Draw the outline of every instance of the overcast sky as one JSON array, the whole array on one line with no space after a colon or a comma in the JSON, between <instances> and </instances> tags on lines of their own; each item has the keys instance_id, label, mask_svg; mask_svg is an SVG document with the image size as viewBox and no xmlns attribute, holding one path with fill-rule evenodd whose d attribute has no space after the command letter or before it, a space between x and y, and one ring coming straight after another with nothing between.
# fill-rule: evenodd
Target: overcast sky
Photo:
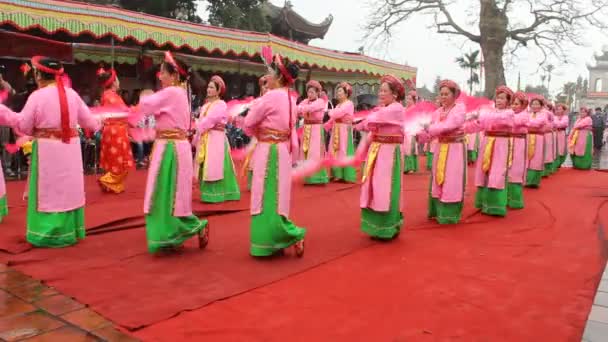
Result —
<instances>
[{"instance_id":1,"label":"overcast sky","mask_svg":"<svg viewBox=\"0 0 608 342\"><path fill-rule=\"evenodd\" d=\"M418 68L418 87L425 85L431 89L436 77L451 78L465 86L468 74L454 63L454 59L465 53L479 49L477 45L468 42L463 38L438 34L430 26L433 22L431 17L418 16L399 26L395 32L393 42L388 46L381 46L365 50L366 54L393 62L404 63ZM366 21L370 11L367 0L291 0L295 10L310 21L319 23L330 14L335 18L324 40L311 40L311 45L332 49L347 51L355 51L364 44L362 40L364 33L361 27ZM593 29L589 29L586 35L587 47L569 47L570 59L568 64L552 61L557 68L552 77L551 86L552 93L558 92L566 81L575 81L578 75L588 78L586 64L593 62L593 55L601 53L603 45L608 45L608 37ZM508 85L515 88L517 84L517 74L521 73L522 88L528 84L535 85L541 83L538 62L542 59L539 51L531 50L519 53L519 58L508 69L506 73ZM453 15L458 23L475 31L475 27L467 26L467 5L452 8ZM518 19L524 23L531 18L523 7L517 13ZM205 1L200 1L199 9L201 17L206 20ZM478 0L458 0L459 5L478 3ZM284 0L270 0L273 4L283 6Z\"/></svg>"}]
</instances>

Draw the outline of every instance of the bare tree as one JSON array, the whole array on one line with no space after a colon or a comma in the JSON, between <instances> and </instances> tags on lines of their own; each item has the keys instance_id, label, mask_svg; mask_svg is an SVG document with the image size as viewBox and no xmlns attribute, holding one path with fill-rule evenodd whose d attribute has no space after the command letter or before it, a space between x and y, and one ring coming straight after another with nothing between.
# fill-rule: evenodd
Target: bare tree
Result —
<instances>
[{"instance_id":1,"label":"bare tree","mask_svg":"<svg viewBox=\"0 0 608 342\"><path fill-rule=\"evenodd\" d=\"M372 10L366 29L366 39L390 38L395 28L401 23L416 15L429 15L433 17L435 27L438 33L460 36L480 45L484 58L486 95L490 97L496 87L505 83L503 56L507 47L511 47L510 52L515 52L518 48L534 46L540 50L543 56L542 64L551 56L563 61L568 60L564 42L582 45L583 30L591 26L607 30L608 0L479 0L479 15L474 22L478 24L478 33L467 29L465 25L457 22L451 12L457 1L449 0L376 0L371 2ZM532 16L526 24L520 22L521 12L514 14L514 8L523 9Z\"/></svg>"}]
</instances>

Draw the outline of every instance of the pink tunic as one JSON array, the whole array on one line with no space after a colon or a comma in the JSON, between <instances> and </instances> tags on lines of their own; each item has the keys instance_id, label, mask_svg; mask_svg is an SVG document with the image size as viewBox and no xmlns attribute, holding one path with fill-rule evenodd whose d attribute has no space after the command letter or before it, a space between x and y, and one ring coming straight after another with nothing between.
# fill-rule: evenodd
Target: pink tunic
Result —
<instances>
[{"instance_id":1,"label":"pink tunic","mask_svg":"<svg viewBox=\"0 0 608 342\"><path fill-rule=\"evenodd\" d=\"M222 100L218 100L213 102L209 102L203 105L200 112L201 116L196 124L197 134L194 140L196 148L195 167L195 177L198 173L200 165L198 159L202 146L203 139L206 139L206 149L203 153L205 158L203 168L202 181L215 181L222 180L224 176L224 169L225 147L228 142L225 131L225 126L228 120L227 104Z\"/></svg>"},{"instance_id":2,"label":"pink tunic","mask_svg":"<svg viewBox=\"0 0 608 342\"><path fill-rule=\"evenodd\" d=\"M525 110L521 112L514 114L513 138L512 143L512 163L508 175L510 183L524 184L528 166L528 159L527 140L526 138L528 130L529 113Z\"/></svg>"},{"instance_id":3,"label":"pink tunic","mask_svg":"<svg viewBox=\"0 0 608 342\"><path fill-rule=\"evenodd\" d=\"M494 189L504 189L506 184L510 147L510 135L513 128L514 114L511 109L502 110L494 109L493 111L480 117L479 122L485 133L480 145L479 153L479 157L477 161L475 183L477 187L486 187ZM485 161L485 153L487 144L492 140L494 140L489 170L484 171L483 166Z\"/></svg>"},{"instance_id":4,"label":"pink tunic","mask_svg":"<svg viewBox=\"0 0 608 342\"><path fill-rule=\"evenodd\" d=\"M77 136L72 138L69 143L64 143L60 140L38 138L38 197L37 210L41 212L64 212L82 208L85 204L84 182L80 140ZM50 85L32 93L23 109L18 117L14 127L25 134L32 136L37 129L61 129L61 118L58 91L55 85ZM76 92L70 88L66 88L70 127L75 130L78 125L86 129L97 131L100 127L100 121L90 113L89 109ZM13 113L8 108L1 106L0 112Z\"/></svg>"},{"instance_id":5,"label":"pink tunic","mask_svg":"<svg viewBox=\"0 0 608 342\"><path fill-rule=\"evenodd\" d=\"M292 154L298 150L298 143L295 123L297 116L297 109L295 100L290 97L286 88L270 90L252 105L245 119L244 126L245 132L251 136L256 136L264 130L273 130L290 134L290 141L276 143L278 151L278 214L289 218L290 204ZM274 143L266 142L259 138L251 160L253 171L251 193L251 215L261 214L263 207L264 185L270 147Z\"/></svg>"},{"instance_id":6,"label":"pink tunic","mask_svg":"<svg viewBox=\"0 0 608 342\"><path fill-rule=\"evenodd\" d=\"M326 130L333 129L331 136L328 150L335 158L343 158L347 156L348 139L352 139L352 123L354 111L354 104L349 100L337 105L334 109L329 112L330 119L325 126Z\"/></svg>"},{"instance_id":7,"label":"pink tunic","mask_svg":"<svg viewBox=\"0 0 608 342\"><path fill-rule=\"evenodd\" d=\"M590 133L591 135L592 124L592 120L590 116L587 116L582 118L577 119L573 127L571 135L574 135L574 132L578 131L577 138L576 142L573 148L571 148L571 153L577 156L584 156L585 154L587 138Z\"/></svg>"},{"instance_id":8,"label":"pink tunic","mask_svg":"<svg viewBox=\"0 0 608 342\"><path fill-rule=\"evenodd\" d=\"M552 163L555 159L556 151L554 143L554 123L553 125L554 118L554 114L550 111L546 111L547 121L544 127L545 135L544 133L545 154L544 163Z\"/></svg>"},{"instance_id":9,"label":"pink tunic","mask_svg":"<svg viewBox=\"0 0 608 342\"><path fill-rule=\"evenodd\" d=\"M12 113L9 109L0 104L0 126L5 126L14 127L17 122L17 116ZM6 197L6 186L3 169L0 162L0 198Z\"/></svg>"},{"instance_id":10,"label":"pink tunic","mask_svg":"<svg viewBox=\"0 0 608 342\"><path fill-rule=\"evenodd\" d=\"M389 212L390 205L393 170L395 159L395 151L398 146L399 148L402 143L373 143L374 135L403 136L404 112L404 107L399 103L395 102L385 107L382 107L368 116L365 122L365 126L371 133L366 143L372 143L368 155L369 156L375 144L379 144L379 148L376 155L375 164L368 177L362 185L360 200L360 208L369 208L378 212Z\"/></svg>"},{"instance_id":11,"label":"pink tunic","mask_svg":"<svg viewBox=\"0 0 608 342\"><path fill-rule=\"evenodd\" d=\"M299 160L305 160L309 159L318 160L325 158L325 151L326 147L321 143L325 133L323 123L324 112L327 107L327 102L320 98L314 101L306 99L297 106L298 115L304 118L304 131L300 147Z\"/></svg>"},{"instance_id":12,"label":"pink tunic","mask_svg":"<svg viewBox=\"0 0 608 342\"><path fill-rule=\"evenodd\" d=\"M433 115L439 119L429 127L428 131L430 136L435 138L431 144L431 151L433 154L432 180L433 178L431 193L432 197L438 199L442 202L447 203L455 203L463 201L466 175L466 148L464 142L464 132L463 127L465 123L466 115L465 116L466 109L463 104L458 103L450 110L445 112L442 106ZM440 147L444 144L448 146L447 159L445 169L445 178L443 184L439 184L436 178L438 166ZM460 137L459 141L440 143L438 140L446 139L453 136Z\"/></svg>"},{"instance_id":13,"label":"pink tunic","mask_svg":"<svg viewBox=\"0 0 608 342\"><path fill-rule=\"evenodd\" d=\"M567 141L566 134L566 130L569 125L569 119L568 115L562 115L560 116L556 116L554 123L557 130L556 135L557 133L557 152L559 156L563 156L567 155L568 151Z\"/></svg>"},{"instance_id":14,"label":"pink tunic","mask_svg":"<svg viewBox=\"0 0 608 342\"><path fill-rule=\"evenodd\" d=\"M529 151L527 151L529 163L529 169L537 171L541 171L544 170L544 131L543 131L547 123L547 115L545 111L541 111L538 113L530 113L528 125L528 149L530 149L534 140L533 153L531 157Z\"/></svg>"},{"instance_id":15,"label":"pink tunic","mask_svg":"<svg viewBox=\"0 0 608 342\"><path fill-rule=\"evenodd\" d=\"M148 172L144 202L144 214L150 213L157 178L166 146L170 141L174 141L177 158L177 177L176 192L173 205L173 215L177 217L184 217L192 215L192 176L193 172L191 146L188 140L173 140L156 138ZM190 110L186 91L183 87L171 86L163 89L149 96L142 98L139 105L139 112L144 113L154 113L157 131L170 130L176 130L188 131L190 124Z\"/></svg>"}]
</instances>

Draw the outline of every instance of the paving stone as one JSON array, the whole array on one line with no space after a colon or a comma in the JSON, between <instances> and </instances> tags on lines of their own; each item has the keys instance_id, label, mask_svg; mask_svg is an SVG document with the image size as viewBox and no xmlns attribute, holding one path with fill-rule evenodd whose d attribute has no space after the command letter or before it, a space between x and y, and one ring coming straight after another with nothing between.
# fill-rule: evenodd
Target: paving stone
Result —
<instances>
[{"instance_id":1,"label":"paving stone","mask_svg":"<svg viewBox=\"0 0 608 342\"><path fill-rule=\"evenodd\" d=\"M601 280L597 291L608 292L608 280Z\"/></svg>"},{"instance_id":2,"label":"paving stone","mask_svg":"<svg viewBox=\"0 0 608 342\"><path fill-rule=\"evenodd\" d=\"M7 341L14 341L23 339L28 337L32 337L60 327L65 325L64 323L42 312L30 312L32 313L0 319L0 339Z\"/></svg>"},{"instance_id":3,"label":"paving stone","mask_svg":"<svg viewBox=\"0 0 608 342\"><path fill-rule=\"evenodd\" d=\"M608 293L604 292L597 292L595 297L594 304L595 305L606 307L608 307Z\"/></svg>"},{"instance_id":4,"label":"paving stone","mask_svg":"<svg viewBox=\"0 0 608 342\"><path fill-rule=\"evenodd\" d=\"M84 308L79 310L71 312L61 316L61 318L81 328L84 330L91 331L102 328L113 324L97 313L88 308Z\"/></svg>"},{"instance_id":5,"label":"paving stone","mask_svg":"<svg viewBox=\"0 0 608 342\"><path fill-rule=\"evenodd\" d=\"M603 323L608 324L608 308L600 306L594 305L593 304L591 311L589 315L589 320Z\"/></svg>"},{"instance_id":6,"label":"paving stone","mask_svg":"<svg viewBox=\"0 0 608 342\"><path fill-rule=\"evenodd\" d=\"M35 311L36 308L32 305L4 291L0 291L0 317L6 317L25 313Z\"/></svg>"},{"instance_id":7,"label":"paving stone","mask_svg":"<svg viewBox=\"0 0 608 342\"><path fill-rule=\"evenodd\" d=\"M41 300L41 299L49 296L58 294L57 290L46 286L40 283L36 283L31 285L19 287L18 288L7 290L12 294L28 302L32 302Z\"/></svg>"},{"instance_id":8,"label":"paving stone","mask_svg":"<svg viewBox=\"0 0 608 342\"><path fill-rule=\"evenodd\" d=\"M588 321L584 331L583 338L583 342L605 342L608 338L608 324L601 323L592 321Z\"/></svg>"},{"instance_id":9,"label":"paving stone","mask_svg":"<svg viewBox=\"0 0 608 342\"><path fill-rule=\"evenodd\" d=\"M43 334L23 340L29 342L67 342L71 341L86 342L95 342L102 341L101 339L86 332L69 326L66 326L61 328L47 332Z\"/></svg>"},{"instance_id":10,"label":"paving stone","mask_svg":"<svg viewBox=\"0 0 608 342\"><path fill-rule=\"evenodd\" d=\"M29 285L35 283L39 283L39 282L24 274L13 270L8 270L10 271L0 273L0 289L12 289L26 285Z\"/></svg>"},{"instance_id":11,"label":"paving stone","mask_svg":"<svg viewBox=\"0 0 608 342\"><path fill-rule=\"evenodd\" d=\"M44 298L34 303L37 306L53 315L62 315L67 313L73 311L80 309L84 307L84 305L79 303L71 298L63 295L56 295Z\"/></svg>"}]
</instances>

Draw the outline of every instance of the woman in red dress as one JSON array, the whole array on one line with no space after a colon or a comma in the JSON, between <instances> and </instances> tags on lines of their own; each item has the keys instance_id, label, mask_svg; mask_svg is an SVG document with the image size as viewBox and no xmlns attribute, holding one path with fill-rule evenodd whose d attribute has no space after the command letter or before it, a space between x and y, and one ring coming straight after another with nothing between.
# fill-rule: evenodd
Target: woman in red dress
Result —
<instances>
[{"instance_id":1,"label":"woman in red dress","mask_svg":"<svg viewBox=\"0 0 608 342\"><path fill-rule=\"evenodd\" d=\"M124 118L109 118L104 121L104 126L102 131L100 161L100 165L106 172L99 180L99 184L104 191L118 194L124 192L124 182L129 170L135 167L128 133L128 122L126 117ZM106 106L127 107L123 100L117 92L119 88L119 82L115 70L112 69L108 70L100 69L97 74L103 92L101 98L101 105Z\"/></svg>"}]
</instances>

